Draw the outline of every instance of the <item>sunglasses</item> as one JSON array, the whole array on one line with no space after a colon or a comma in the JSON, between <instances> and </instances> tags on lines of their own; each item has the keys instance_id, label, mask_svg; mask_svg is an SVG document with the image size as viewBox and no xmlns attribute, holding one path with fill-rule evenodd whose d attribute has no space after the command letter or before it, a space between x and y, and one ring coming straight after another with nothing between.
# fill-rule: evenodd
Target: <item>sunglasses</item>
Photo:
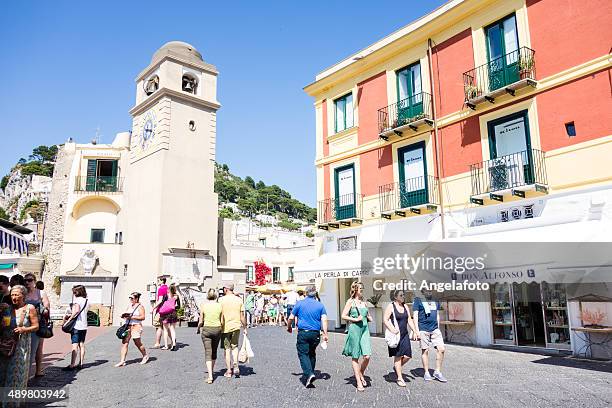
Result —
<instances>
[{"instance_id":1,"label":"sunglasses","mask_svg":"<svg viewBox=\"0 0 612 408\"><path fill-rule=\"evenodd\" d=\"M129 298L130 300L134 300L135 298L130 296Z\"/></svg>"}]
</instances>

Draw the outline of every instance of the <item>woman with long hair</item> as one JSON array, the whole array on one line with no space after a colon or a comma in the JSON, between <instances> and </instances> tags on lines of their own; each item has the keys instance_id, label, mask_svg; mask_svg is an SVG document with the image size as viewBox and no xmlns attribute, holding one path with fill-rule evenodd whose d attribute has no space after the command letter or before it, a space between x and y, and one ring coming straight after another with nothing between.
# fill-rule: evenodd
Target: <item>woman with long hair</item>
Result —
<instances>
[{"instance_id":1,"label":"woman with long hair","mask_svg":"<svg viewBox=\"0 0 612 408\"><path fill-rule=\"evenodd\" d=\"M412 356L409 331L409 327L412 331L412 339L417 341L416 327L408 307L405 302L405 293L400 290L396 290L391 293L391 299L392 303L387 306L384 312L383 321L387 329L399 336L399 342L396 347L388 347L389 357L393 357L394 361L393 366L398 379L396 381L399 387L406 387L402 372L402 367L410 360Z\"/></svg>"},{"instance_id":2,"label":"woman with long hair","mask_svg":"<svg viewBox=\"0 0 612 408\"><path fill-rule=\"evenodd\" d=\"M70 365L64 368L64 370L73 370L77 368L82 368L85 355L85 342L87 330L87 314L89 307L87 296L86 289L83 285L77 285L72 288L73 300L71 304L71 311L70 315L64 316L64 323L69 320L77 316L75 324L71 334L71 340L72 348ZM79 362L77 366L76 362L79 356Z\"/></svg>"},{"instance_id":3,"label":"woman with long hair","mask_svg":"<svg viewBox=\"0 0 612 408\"><path fill-rule=\"evenodd\" d=\"M363 391L367 383L364 376L365 371L369 363L371 354L371 343L368 322L372 321L366 304L363 299L363 283L356 281L351 284L350 297L346 303L342 313L342 319L349 323L348 333L342 354L351 358L358 392ZM358 360L362 358L361 362Z\"/></svg>"},{"instance_id":4,"label":"woman with long hair","mask_svg":"<svg viewBox=\"0 0 612 408\"><path fill-rule=\"evenodd\" d=\"M37 311L39 320L39 324L44 324L50 318L50 302L44 290L41 290L36 287L37 283L36 277L33 273L29 273L24 276L25 285L27 290L25 302L34 306ZM39 377L43 376L42 369L42 362L44 338L40 338L35 332L31 336L31 358L36 363L36 371L35 376Z\"/></svg>"},{"instance_id":5,"label":"woman with long hair","mask_svg":"<svg viewBox=\"0 0 612 408\"><path fill-rule=\"evenodd\" d=\"M25 302L27 291L26 287L21 285L16 285L11 288L10 293L12 304L10 315L10 328L13 334L19 338L13 355L8 358L4 358L0 360L0 384L4 389L5 393L10 390L23 392L27 389L31 360L30 356L31 350L31 335L38 330L38 315L36 309L31 305ZM22 406L18 403L10 406Z\"/></svg>"},{"instance_id":6,"label":"woman with long hair","mask_svg":"<svg viewBox=\"0 0 612 408\"><path fill-rule=\"evenodd\" d=\"M207 302L200 304L200 321L198 327L197 334L201 331L201 335L205 351L205 358L208 374L207 383L212 384L214 377L214 367L217 357L217 352L222 333L222 309L221 304L217 302L217 291L211 287L207 294Z\"/></svg>"},{"instance_id":7,"label":"woman with long hair","mask_svg":"<svg viewBox=\"0 0 612 408\"><path fill-rule=\"evenodd\" d=\"M135 345L143 355L140 364L146 364L149 359L146 349L142 343L141 339L143 328L142 323L145 319L146 313L144 307L139 301L141 294L137 292L134 292L129 295L130 304L126 310L121 316L129 326L128 335L122 340L122 344L119 363L115 364L115 367L125 367L128 350L130 340L133 339Z\"/></svg>"},{"instance_id":8,"label":"woman with long hair","mask_svg":"<svg viewBox=\"0 0 612 408\"><path fill-rule=\"evenodd\" d=\"M176 351L176 324L178 321L177 310L180 306L180 301L175 284L171 284L169 287L169 292L167 300L159 307L160 318L164 329L164 343L168 344L168 335L169 333L172 346L169 350ZM160 347L164 350L168 350L168 347Z\"/></svg>"}]
</instances>

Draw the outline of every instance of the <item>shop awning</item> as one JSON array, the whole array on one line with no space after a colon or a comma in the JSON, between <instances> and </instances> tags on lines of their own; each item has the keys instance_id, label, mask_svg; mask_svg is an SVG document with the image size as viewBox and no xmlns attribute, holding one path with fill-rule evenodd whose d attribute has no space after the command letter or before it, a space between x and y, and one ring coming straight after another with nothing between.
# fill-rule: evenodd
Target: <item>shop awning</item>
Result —
<instances>
[{"instance_id":1,"label":"shop awning","mask_svg":"<svg viewBox=\"0 0 612 408\"><path fill-rule=\"evenodd\" d=\"M358 250L344 251L326 253L307 264L295 266L294 274L306 274L309 279L316 278L326 279L343 278L354 278L362 275L362 267L361 252ZM299 278L305 278L303 275Z\"/></svg>"},{"instance_id":2,"label":"shop awning","mask_svg":"<svg viewBox=\"0 0 612 408\"><path fill-rule=\"evenodd\" d=\"M0 225L0 249L8 248L12 252L18 251L21 254L28 254L28 241L24 237L5 228Z\"/></svg>"}]
</instances>

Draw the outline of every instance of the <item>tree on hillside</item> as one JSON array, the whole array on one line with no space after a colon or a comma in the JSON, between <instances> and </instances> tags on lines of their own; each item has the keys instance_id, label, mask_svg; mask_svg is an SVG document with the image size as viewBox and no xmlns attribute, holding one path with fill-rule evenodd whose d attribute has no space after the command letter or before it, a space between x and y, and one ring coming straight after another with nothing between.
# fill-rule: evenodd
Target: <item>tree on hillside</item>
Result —
<instances>
[{"instance_id":1,"label":"tree on hillside","mask_svg":"<svg viewBox=\"0 0 612 408\"><path fill-rule=\"evenodd\" d=\"M9 216L8 215L4 209L0 207L0 219L2 219L9 220Z\"/></svg>"},{"instance_id":2,"label":"tree on hillside","mask_svg":"<svg viewBox=\"0 0 612 408\"><path fill-rule=\"evenodd\" d=\"M43 163L55 162L55 158L59 149L56 145L48 146L41 145L33 149L32 155L29 156L30 161L35 161Z\"/></svg>"},{"instance_id":3,"label":"tree on hillside","mask_svg":"<svg viewBox=\"0 0 612 408\"><path fill-rule=\"evenodd\" d=\"M261 181L258 181L255 187L258 190L265 188L266 186L264 182L260 180Z\"/></svg>"},{"instance_id":4,"label":"tree on hillside","mask_svg":"<svg viewBox=\"0 0 612 408\"><path fill-rule=\"evenodd\" d=\"M245 183L250 187L254 189L255 189L255 184L254 180L250 176L246 176L244 180Z\"/></svg>"}]
</instances>

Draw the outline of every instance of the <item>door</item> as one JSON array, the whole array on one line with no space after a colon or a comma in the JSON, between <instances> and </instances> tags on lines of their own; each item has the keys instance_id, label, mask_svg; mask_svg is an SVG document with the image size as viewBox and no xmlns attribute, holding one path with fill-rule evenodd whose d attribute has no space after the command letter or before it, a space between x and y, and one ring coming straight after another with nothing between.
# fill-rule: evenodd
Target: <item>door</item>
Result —
<instances>
[{"instance_id":1,"label":"door","mask_svg":"<svg viewBox=\"0 0 612 408\"><path fill-rule=\"evenodd\" d=\"M354 166L352 165L345 166L335 169L335 202L336 220L343 220L356 217L356 210L354 170Z\"/></svg>"},{"instance_id":2,"label":"door","mask_svg":"<svg viewBox=\"0 0 612 408\"><path fill-rule=\"evenodd\" d=\"M413 207L427 203L427 179L425 151L425 142L420 142L400 149L398 152L399 170L399 183L400 207L403 208Z\"/></svg>"},{"instance_id":3,"label":"door","mask_svg":"<svg viewBox=\"0 0 612 408\"><path fill-rule=\"evenodd\" d=\"M117 191L117 180L118 160L98 160L97 167L97 191L113 192Z\"/></svg>"},{"instance_id":4,"label":"door","mask_svg":"<svg viewBox=\"0 0 612 408\"><path fill-rule=\"evenodd\" d=\"M515 82L519 81L519 69L518 65L519 55L519 50L515 16L511 15L485 28L487 46L488 66L489 91L493 91Z\"/></svg>"},{"instance_id":5,"label":"door","mask_svg":"<svg viewBox=\"0 0 612 408\"><path fill-rule=\"evenodd\" d=\"M491 286L491 301L493 332L493 342L496 344L506 344L511 345L515 344L515 339L513 310L511 300L511 288L509 283L493 283Z\"/></svg>"},{"instance_id":6,"label":"door","mask_svg":"<svg viewBox=\"0 0 612 408\"><path fill-rule=\"evenodd\" d=\"M534 183L534 174L527 110L488 122L490 154L491 158L488 168L490 183L490 191L496 191Z\"/></svg>"},{"instance_id":7,"label":"door","mask_svg":"<svg viewBox=\"0 0 612 408\"><path fill-rule=\"evenodd\" d=\"M423 113L423 103L421 77L420 63L418 62L397 72L398 107L398 121L397 126L401 126L405 124L409 123Z\"/></svg>"},{"instance_id":8,"label":"door","mask_svg":"<svg viewBox=\"0 0 612 408\"><path fill-rule=\"evenodd\" d=\"M540 283L529 283L523 282L521 283L513 283L513 300L516 326L517 344L520 346L528 346L545 347L545 332L541 296Z\"/></svg>"}]
</instances>

